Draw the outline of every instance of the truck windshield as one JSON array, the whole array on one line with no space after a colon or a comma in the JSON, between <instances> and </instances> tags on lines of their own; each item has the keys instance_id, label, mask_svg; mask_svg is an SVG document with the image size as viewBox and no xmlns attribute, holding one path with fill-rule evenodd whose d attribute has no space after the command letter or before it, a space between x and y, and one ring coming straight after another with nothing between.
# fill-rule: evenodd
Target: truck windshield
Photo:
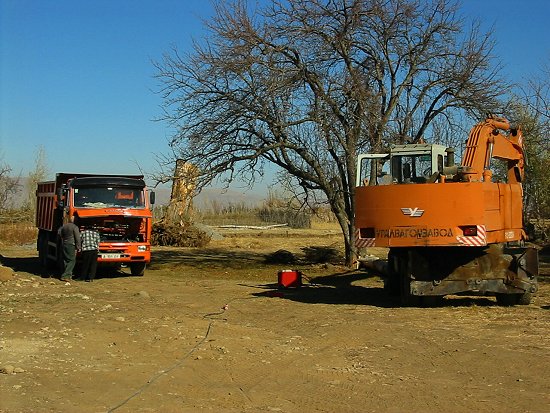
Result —
<instances>
[{"instance_id":1,"label":"truck windshield","mask_svg":"<svg viewBox=\"0 0 550 413\"><path fill-rule=\"evenodd\" d=\"M145 203L144 192L142 188L114 187L80 187L74 189L74 206L82 208L100 208L111 207L134 208L145 208Z\"/></svg>"}]
</instances>

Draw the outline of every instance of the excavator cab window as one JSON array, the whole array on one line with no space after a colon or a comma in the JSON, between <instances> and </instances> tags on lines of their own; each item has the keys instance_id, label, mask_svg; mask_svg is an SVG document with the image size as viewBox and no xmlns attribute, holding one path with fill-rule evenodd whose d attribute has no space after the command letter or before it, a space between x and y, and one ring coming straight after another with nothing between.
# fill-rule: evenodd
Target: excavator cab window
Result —
<instances>
[{"instance_id":1,"label":"excavator cab window","mask_svg":"<svg viewBox=\"0 0 550 413\"><path fill-rule=\"evenodd\" d=\"M442 172L443 171L444 163L444 159L443 155L439 154L437 157L437 168L438 172Z\"/></svg>"},{"instance_id":2,"label":"excavator cab window","mask_svg":"<svg viewBox=\"0 0 550 413\"><path fill-rule=\"evenodd\" d=\"M418 155L401 155L393 156L392 160L393 172L395 178L397 179L397 183L425 183L432 173L431 156L429 155Z\"/></svg>"},{"instance_id":3,"label":"excavator cab window","mask_svg":"<svg viewBox=\"0 0 550 413\"><path fill-rule=\"evenodd\" d=\"M389 158L389 155L379 154L372 155L363 155L358 165L358 180L357 182L358 186L381 185L387 185L392 183Z\"/></svg>"}]
</instances>

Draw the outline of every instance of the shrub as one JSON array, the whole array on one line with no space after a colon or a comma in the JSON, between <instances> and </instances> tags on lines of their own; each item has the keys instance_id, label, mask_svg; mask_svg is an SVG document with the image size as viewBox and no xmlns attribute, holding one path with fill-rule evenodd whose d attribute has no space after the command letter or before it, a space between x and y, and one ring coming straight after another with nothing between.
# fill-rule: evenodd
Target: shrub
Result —
<instances>
[{"instance_id":1,"label":"shrub","mask_svg":"<svg viewBox=\"0 0 550 413\"><path fill-rule=\"evenodd\" d=\"M211 237L206 233L188 222L181 225L170 225L166 224L162 221L153 223L152 232L152 237L151 244L161 246L194 247L205 247L210 241Z\"/></svg>"},{"instance_id":2,"label":"shrub","mask_svg":"<svg viewBox=\"0 0 550 413\"><path fill-rule=\"evenodd\" d=\"M268 264L293 264L297 262L296 257L290 251L284 250L279 250L275 252L270 254L265 257L265 262Z\"/></svg>"},{"instance_id":3,"label":"shrub","mask_svg":"<svg viewBox=\"0 0 550 413\"><path fill-rule=\"evenodd\" d=\"M340 251L333 247L323 246L314 246L310 247L305 247L301 249L304 253L306 261L312 263L333 263L342 261L343 257Z\"/></svg>"},{"instance_id":4,"label":"shrub","mask_svg":"<svg viewBox=\"0 0 550 413\"><path fill-rule=\"evenodd\" d=\"M282 224L287 224L293 228L311 228L311 215L303 211L296 210L288 207L286 208L281 208L263 207L258 210L257 215L264 222Z\"/></svg>"}]
</instances>

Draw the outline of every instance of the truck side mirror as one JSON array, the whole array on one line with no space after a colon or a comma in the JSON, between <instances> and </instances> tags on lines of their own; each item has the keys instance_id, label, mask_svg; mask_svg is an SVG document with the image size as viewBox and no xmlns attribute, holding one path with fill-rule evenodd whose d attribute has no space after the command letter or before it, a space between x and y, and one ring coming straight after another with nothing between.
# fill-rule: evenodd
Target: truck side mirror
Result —
<instances>
[{"instance_id":1,"label":"truck side mirror","mask_svg":"<svg viewBox=\"0 0 550 413\"><path fill-rule=\"evenodd\" d=\"M155 193L156 192L152 191L150 193L150 203L152 206L155 202Z\"/></svg>"},{"instance_id":2,"label":"truck side mirror","mask_svg":"<svg viewBox=\"0 0 550 413\"><path fill-rule=\"evenodd\" d=\"M57 193L57 207L59 208L63 208L65 205L63 198L63 192L64 194L63 188L58 188Z\"/></svg>"}]
</instances>

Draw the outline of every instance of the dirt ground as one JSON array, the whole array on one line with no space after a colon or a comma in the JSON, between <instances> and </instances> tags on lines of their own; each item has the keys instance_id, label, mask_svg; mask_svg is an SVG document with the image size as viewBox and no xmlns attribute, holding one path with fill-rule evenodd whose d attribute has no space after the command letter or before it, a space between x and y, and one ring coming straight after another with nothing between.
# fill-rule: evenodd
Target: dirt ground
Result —
<instances>
[{"instance_id":1,"label":"dirt ground","mask_svg":"<svg viewBox=\"0 0 550 413\"><path fill-rule=\"evenodd\" d=\"M339 266L299 262L293 265L265 264L265 256L282 248L303 256L302 247L340 245L338 231L233 231L203 249L158 247L153 249L153 263L143 277L131 277L128 272L101 272L93 283L59 281L40 269L34 245L14 247L0 246L0 262L16 272L11 279L0 283L0 412L11 412L430 412L550 412L550 273L547 263L543 264L539 290L530 306L498 307L493 297L447 297L441 305L431 308L402 308L382 290L382 281L374 274L363 271L349 271ZM288 267L301 270L305 275L302 289L277 289L277 272Z\"/></svg>"}]
</instances>

